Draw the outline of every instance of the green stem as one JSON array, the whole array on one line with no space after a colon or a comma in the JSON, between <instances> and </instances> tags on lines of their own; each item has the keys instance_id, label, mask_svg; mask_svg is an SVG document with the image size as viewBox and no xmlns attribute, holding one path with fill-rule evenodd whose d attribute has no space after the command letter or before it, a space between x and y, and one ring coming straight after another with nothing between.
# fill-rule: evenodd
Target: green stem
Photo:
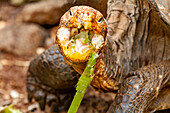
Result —
<instances>
[{"instance_id":1,"label":"green stem","mask_svg":"<svg viewBox=\"0 0 170 113\"><path fill-rule=\"evenodd\" d=\"M92 52L92 54L87 63L87 65L83 73L79 79L79 81L78 81L76 89L77 91L74 97L70 107L68 111L68 113L76 113L84 96L85 92L87 88L90 84L94 76L93 71L94 73L94 66L96 63L96 59L98 58L98 54L94 52Z\"/></svg>"}]
</instances>

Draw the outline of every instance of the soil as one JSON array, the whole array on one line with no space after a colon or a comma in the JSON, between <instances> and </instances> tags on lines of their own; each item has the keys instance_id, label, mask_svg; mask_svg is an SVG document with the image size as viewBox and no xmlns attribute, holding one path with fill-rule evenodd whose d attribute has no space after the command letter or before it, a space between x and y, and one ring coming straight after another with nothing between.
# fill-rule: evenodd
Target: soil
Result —
<instances>
[{"instance_id":1,"label":"soil","mask_svg":"<svg viewBox=\"0 0 170 113\"><path fill-rule=\"evenodd\" d=\"M4 106L12 104L16 106L15 107L19 109L23 112L27 112L27 107L33 103L28 103L26 98L26 73L28 66L24 65L20 65L22 64L17 62L20 61L24 63L25 62L29 62L32 57L22 57L16 56L9 54L2 54L1 57L2 70L0 72L0 106Z\"/></svg>"}]
</instances>

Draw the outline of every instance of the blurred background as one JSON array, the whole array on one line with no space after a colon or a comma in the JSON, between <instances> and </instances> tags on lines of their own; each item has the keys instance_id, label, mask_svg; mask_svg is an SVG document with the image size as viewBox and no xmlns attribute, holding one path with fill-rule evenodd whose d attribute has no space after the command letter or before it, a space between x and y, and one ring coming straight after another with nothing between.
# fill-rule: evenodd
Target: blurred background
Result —
<instances>
[{"instance_id":1,"label":"blurred background","mask_svg":"<svg viewBox=\"0 0 170 113\"><path fill-rule=\"evenodd\" d=\"M32 103L28 103L27 99L26 84L26 75L29 64L32 59L37 55L41 53L46 49L53 45L55 41L56 33L58 24L61 17L71 6L80 5L89 5L101 11L106 18L106 10L107 0L46 0L0 0L0 109L6 106L13 104L15 108L19 109L22 113L43 113L43 111L40 111L37 103L34 100ZM114 97L113 94L105 94L97 92L93 88L89 87L84 99L81 105L79 112L82 113L83 110L89 113L96 113L106 111Z\"/></svg>"}]
</instances>

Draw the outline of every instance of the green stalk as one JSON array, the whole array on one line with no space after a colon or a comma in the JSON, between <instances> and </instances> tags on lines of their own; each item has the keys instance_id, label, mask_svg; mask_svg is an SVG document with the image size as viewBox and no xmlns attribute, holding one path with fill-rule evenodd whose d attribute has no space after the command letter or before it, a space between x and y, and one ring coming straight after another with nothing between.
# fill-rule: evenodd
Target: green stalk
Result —
<instances>
[{"instance_id":1,"label":"green stalk","mask_svg":"<svg viewBox=\"0 0 170 113\"><path fill-rule=\"evenodd\" d=\"M77 91L74 97L70 107L68 111L68 113L76 113L84 96L85 92L87 88L90 84L94 76L94 66L96 63L96 59L98 58L98 54L94 52L92 52L92 54L87 63L87 65L83 73L79 79L79 81L78 81L76 89Z\"/></svg>"}]
</instances>

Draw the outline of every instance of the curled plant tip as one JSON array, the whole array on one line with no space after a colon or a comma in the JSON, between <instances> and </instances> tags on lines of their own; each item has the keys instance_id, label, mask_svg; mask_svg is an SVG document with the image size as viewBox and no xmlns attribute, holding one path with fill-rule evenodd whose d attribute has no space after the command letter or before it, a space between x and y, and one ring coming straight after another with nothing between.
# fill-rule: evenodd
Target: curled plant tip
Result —
<instances>
[{"instance_id":1,"label":"curled plant tip","mask_svg":"<svg viewBox=\"0 0 170 113\"><path fill-rule=\"evenodd\" d=\"M0 109L0 113L22 113L22 112L15 108L14 108L12 104L9 106L4 107L1 111Z\"/></svg>"}]
</instances>

